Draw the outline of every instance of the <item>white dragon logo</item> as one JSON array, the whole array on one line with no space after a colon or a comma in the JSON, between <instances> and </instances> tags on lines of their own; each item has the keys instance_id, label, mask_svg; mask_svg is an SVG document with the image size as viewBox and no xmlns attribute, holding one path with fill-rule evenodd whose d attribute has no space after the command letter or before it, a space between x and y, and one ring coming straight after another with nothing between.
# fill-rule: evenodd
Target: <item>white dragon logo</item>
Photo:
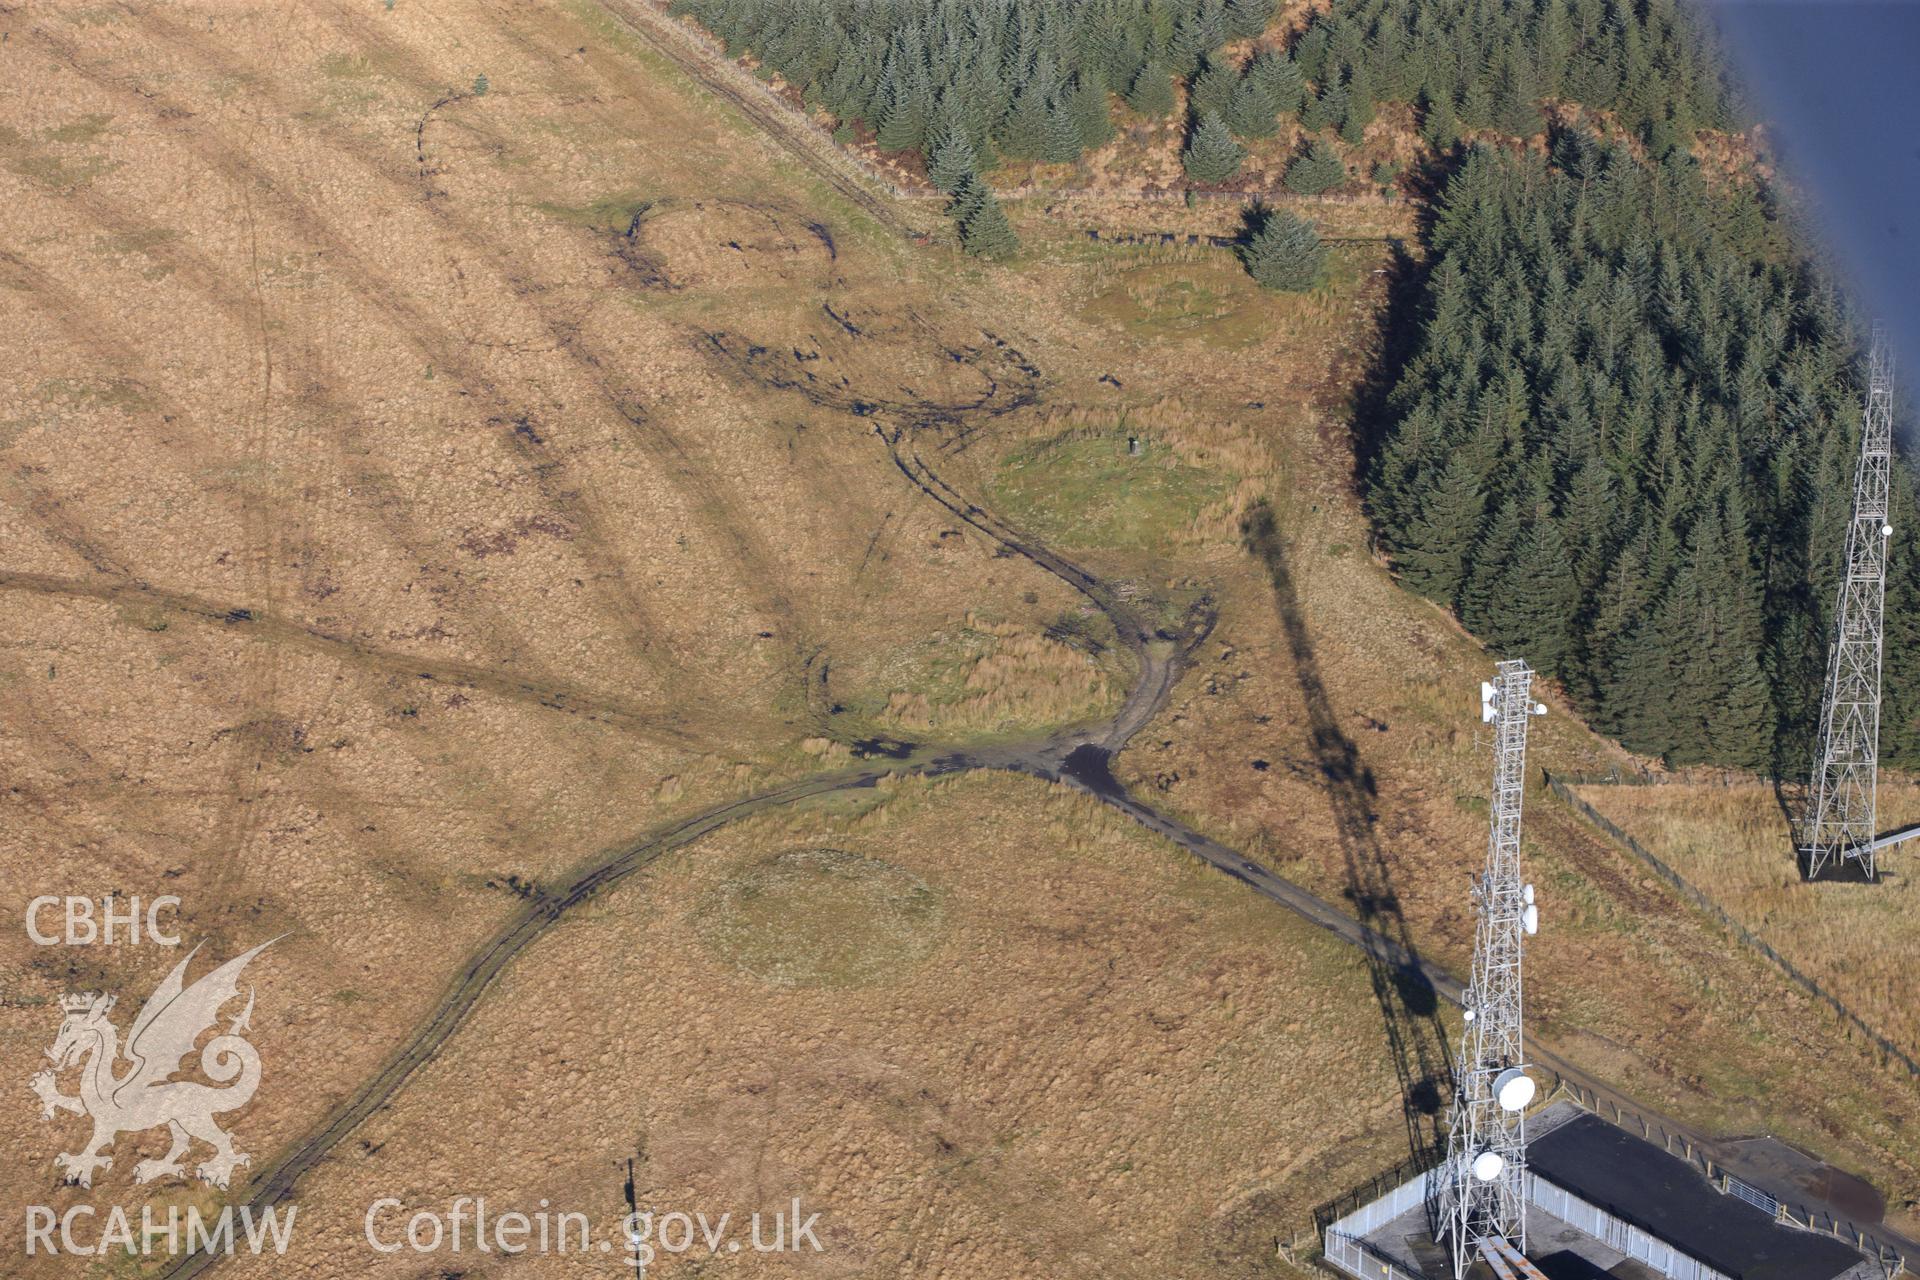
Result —
<instances>
[{"instance_id":1,"label":"white dragon logo","mask_svg":"<svg viewBox=\"0 0 1920 1280\"><path fill-rule=\"evenodd\" d=\"M240 972L272 939L223 964L186 987L182 977L198 946L176 965L147 1000L131 1025L124 1055L130 1065L123 1075L114 1074L121 1055L117 1029L107 1018L118 997L89 994L63 996L64 1021L46 1055L55 1065L36 1074L30 1083L48 1119L61 1109L92 1118L93 1134L81 1151L53 1158L68 1182L91 1188L94 1170L111 1168L111 1158L102 1154L120 1133L168 1126L172 1144L163 1158L142 1160L133 1171L137 1184L165 1177L186 1177L180 1162L194 1138L213 1146L214 1154L194 1171L206 1183L225 1189L235 1169L251 1162L211 1117L243 1107L256 1092L261 1073L259 1055L241 1033L248 1030L254 1000L251 987L244 1010L200 1051L202 1072L224 1088L172 1078L202 1032L215 1025L221 1007L237 995ZM77 1097L60 1093L55 1075L85 1059Z\"/></svg>"}]
</instances>

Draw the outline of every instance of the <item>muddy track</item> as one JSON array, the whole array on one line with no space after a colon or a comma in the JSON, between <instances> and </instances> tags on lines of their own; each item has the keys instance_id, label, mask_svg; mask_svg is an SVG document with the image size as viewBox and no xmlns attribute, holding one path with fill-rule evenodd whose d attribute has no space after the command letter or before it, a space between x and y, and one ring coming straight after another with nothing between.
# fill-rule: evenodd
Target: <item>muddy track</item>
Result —
<instances>
[{"instance_id":1,"label":"muddy track","mask_svg":"<svg viewBox=\"0 0 1920 1280\"><path fill-rule=\"evenodd\" d=\"M939 776L980 769L1011 771L1074 785L1112 804L1116 797L1086 779L1095 758L1097 774L1106 775L1105 758L1163 706L1192 652L1211 630L1214 615L1205 605L1190 611L1180 633L1149 629L1115 586L1006 525L943 481L914 450L909 428L878 433L902 473L920 490L1007 550L1068 583L1103 611L1140 664L1140 678L1117 715L1098 725L980 751L903 743L895 758L853 770L821 774L709 808L615 849L556 888L539 888L524 908L476 951L427 1020L360 1090L250 1182L244 1203L257 1211L287 1198L299 1180L395 1095L412 1075L440 1051L512 958L596 892L730 822L820 796L869 787L886 775ZM1259 868L1124 796L1123 812L1194 847L1250 869ZM1269 893L1290 892L1289 906L1318 912L1326 928L1343 919L1333 907L1262 871ZM204 1253L183 1257L161 1275L167 1280L186 1280L216 1266L224 1255ZM73 594L116 596L127 589L89 585ZM10 585L47 588L41 581L15 581ZM920 425L937 432L940 420Z\"/></svg>"},{"instance_id":2,"label":"muddy track","mask_svg":"<svg viewBox=\"0 0 1920 1280\"><path fill-rule=\"evenodd\" d=\"M1256 861L1137 800L1109 771L1110 756L1165 706L1194 652L1212 630L1214 613L1205 601L1189 609L1178 628L1150 626L1118 587L1001 521L941 478L914 444L921 432L939 437L941 422L875 427L898 469L915 488L1004 549L1070 585L1103 612L1139 664L1139 677L1117 714L1098 724L983 750L903 743L897 757L856 769L816 775L709 808L616 848L557 887L538 889L523 909L475 952L429 1018L358 1092L250 1183L245 1203L256 1211L290 1197L298 1181L400 1091L416 1071L436 1056L511 960L595 893L731 822L825 795L874 786L884 776L942 776L980 769L1016 772L1069 785L1103 802L1222 872L1350 945L1423 975L1437 994L1458 1005L1464 985L1452 975ZM1647 1116L1670 1133L1711 1151L1711 1138L1646 1111L1536 1041L1533 1060L1595 1095ZM162 1280L187 1280L217 1265L223 1255L206 1253L180 1258ZM1894 1235L1898 1247L1920 1261L1920 1249Z\"/></svg>"},{"instance_id":3,"label":"muddy track","mask_svg":"<svg viewBox=\"0 0 1920 1280\"><path fill-rule=\"evenodd\" d=\"M730 822L831 793L871 786L890 773L935 776L977 769L1014 771L1075 786L1346 942L1418 969L1443 997L1459 1002L1459 980L1376 933L1323 899L1135 798L1110 772L1110 757L1163 709L1214 619L1204 600L1176 623L1162 622L1158 605L1133 601L1120 588L1004 523L944 480L917 447L922 438L949 444L964 437L978 418L1025 404L1037 378L1013 356L1019 374L1010 391L991 379L983 400L924 415L924 406L863 400L829 406L876 419L876 431L903 476L919 491L1005 550L1070 585L1104 613L1138 664L1138 678L1118 712L1106 721L984 751L906 744L900 758L799 780L701 811L613 849L556 887L545 888L471 956L429 1018L348 1101L252 1180L245 1201L256 1208L288 1198L299 1180L402 1089L414 1072L438 1054L511 959L592 894ZM675 737L682 732L632 709L488 672L383 653L279 619L138 586L13 574L0 576L0 588L159 605L213 625L236 627L337 654L343 645L361 662L423 679L465 683L552 709ZM600 0L618 22L771 135L839 193L895 233L913 232L893 209L827 161L772 104L744 92L642 0ZM353 283L381 299L397 324L424 319L395 299L377 269L362 267ZM1535 1059L1602 1096L1618 1097L1549 1051L1536 1048ZM220 1254L182 1258L163 1274L175 1280L200 1274L220 1261ZM289 220L319 243L335 243L295 207ZM436 336L428 354L449 355L450 336L417 324ZM753 352L727 348L724 338L713 345L751 369ZM966 352L984 366L1011 349ZM424 164L424 118L416 138L417 160ZM504 399L496 387L477 377L478 388Z\"/></svg>"},{"instance_id":4,"label":"muddy track","mask_svg":"<svg viewBox=\"0 0 1920 1280\"><path fill-rule=\"evenodd\" d=\"M804 124L792 118L764 92L737 84L720 63L674 20L644 0L599 0L598 7L630 34L673 63L700 86L730 104L769 138L826 184L889 231L904 238L918 234L889 203L851 175L822 150L827 145Z\"/></svg>"}]
</instances>

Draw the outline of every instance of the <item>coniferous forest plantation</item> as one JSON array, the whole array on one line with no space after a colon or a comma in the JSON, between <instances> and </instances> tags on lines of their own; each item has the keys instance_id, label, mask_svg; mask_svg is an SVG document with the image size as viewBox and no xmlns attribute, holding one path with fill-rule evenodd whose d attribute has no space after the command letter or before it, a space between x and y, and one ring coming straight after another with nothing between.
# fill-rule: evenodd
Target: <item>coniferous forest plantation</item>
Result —
<instances>
[{"instance_id":1,"label":"coniferous forest plantation","mask_svg":"<svg viewBox=\"0 0 1920 1280\"><path fill-rule=\"evenodd\" d=\"M963 247L996 258L1018 249L988 177L1003 160L1066 164L1109 141L1126 118L1181 118L1188 180L1220 183L1289 115L1304 135L1285 185L1310 196L1348 180L1343 157L1387 103L1409 107L1425 156L1426 238L1395 293L1381 365L1354 412L1362 474L1380 542L1409 586L1446 605L1496 652L1523 655L1561 682L1594 723L1633 749L1678 764L1713 762L1795 777L1808 762L1860 425L1859 326L1795 232L1787 198L1760 177L1702 164L1697 141L1741 129L1743 106L1707 31L1671 0L1358 0L1281 29L1268 0L677 0L736 56L750 55L843 125L866 125L880 150L917 155L950 204ZM1888 585L1883 759L1920 765L1920 645L1900 643L1920 630L1920 564L1896 542ZM1312 233L1287 213L1253 217L1242 257L1263 285L1304 288L1321 262ZM1908 470L1896 468L1894 524L1910 525L1915 502Z\"/></svg>"}]
</instances>

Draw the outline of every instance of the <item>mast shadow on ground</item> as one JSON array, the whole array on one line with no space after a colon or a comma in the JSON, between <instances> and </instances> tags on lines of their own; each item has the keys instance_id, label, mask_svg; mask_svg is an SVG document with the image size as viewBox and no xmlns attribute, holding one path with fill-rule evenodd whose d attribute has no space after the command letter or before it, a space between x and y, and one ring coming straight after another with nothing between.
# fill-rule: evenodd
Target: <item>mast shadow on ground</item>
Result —
<instances>
[{"instance_id":1,"label":"mast shadow on ground","mask_svg":"<svg viewBox=\"0 0 1920 1280\"><path fill-rule=\"evenodd\" d=\"M1445 1150L1443 1087L1453 1073L1437 992L1420 967L1418 953L1394 887L1392 870L1377 832L1376 782L1355 744L1343 730L1321 675L1288 558L1288 546L1265 502L1254 507L1241 523L1244 545L1265 567L1308 720L1309 751L1327 794L1346 878L1345 894L1369 932L1364 947L1373 993L1381 1014L1400 1088L1410 1157L1422 1161L1438 1157Z\"/></svg>"}]
</instances>

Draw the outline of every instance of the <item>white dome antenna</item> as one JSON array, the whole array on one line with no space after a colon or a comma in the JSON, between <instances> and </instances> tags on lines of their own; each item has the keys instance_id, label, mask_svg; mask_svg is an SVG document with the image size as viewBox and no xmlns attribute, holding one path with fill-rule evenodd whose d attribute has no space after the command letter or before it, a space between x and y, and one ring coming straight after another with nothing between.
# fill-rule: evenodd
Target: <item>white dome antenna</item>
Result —
<instances>
[{"instance_id":1,"label":"white dome antenna","mask_svg":"<svg viewBox=\"0 0 1920 1280\"><path fill-rule=\"evenodd\" d=\"M1524 1111L1536 1095L1537 1086L1523 1067L1513 1067L1499 1074L1493 1082L1493 1091L1495 1098L1502 1110L1511 1113Z\"/></svg>"}]
</instances>

